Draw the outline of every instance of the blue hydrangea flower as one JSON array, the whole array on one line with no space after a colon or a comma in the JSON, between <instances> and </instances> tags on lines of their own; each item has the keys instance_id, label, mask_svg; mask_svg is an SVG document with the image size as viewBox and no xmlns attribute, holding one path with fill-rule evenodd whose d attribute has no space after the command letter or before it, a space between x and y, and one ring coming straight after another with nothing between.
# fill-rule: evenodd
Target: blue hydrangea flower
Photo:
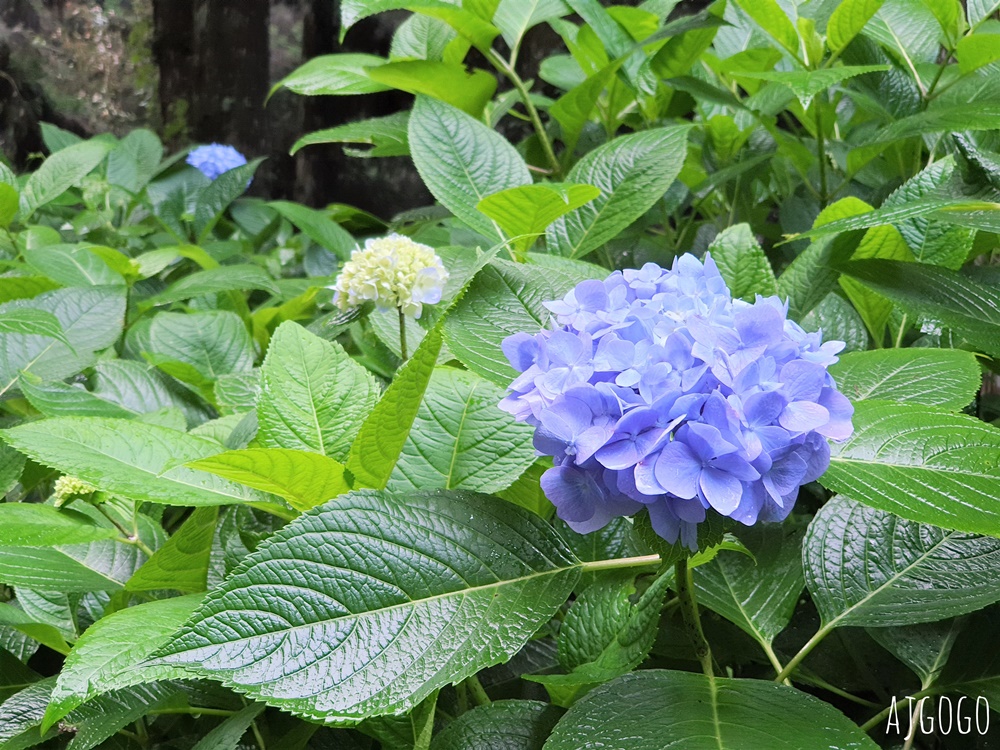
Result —
<instances>
[{"instance_id":1,"label":"blue hydrangea flower","mask_svg":"<svg viewBox=\"0 0 1000 750\"><path fill-rule=\"evenodd\" d=\"M207 178L214 181L222 174L232 169L247 164L247 159L232 146L214 143L193 149L186 158L186 163L201 171Z\"/></svg>"},{"instance_id":2,"label":"blue hydrangea flower","mask_svg":"<svg viewBox=\"0 0 1000 750\"><path fill-rule=\"evenodd\" d=\"M518 373L500 407L535 427L534 448L555 461L540 483L562 519L581 534L598 529L614 518L647 509L653 529L666 540L697 549L697 529L709 509L746 525L783 520L791 512L800 486L821 476L831 460L828 440L846 440L852 433L853 406L839 391L827 370L845 344L805 331L787 317L787 304L776 297L734 300L709 254L704 262L685 254L668 271L653 263L611 274L603 281L582 281L561 300L544 303L554 316L551 329L507 337L502 350Z\"/></svg>"}]
</instances>

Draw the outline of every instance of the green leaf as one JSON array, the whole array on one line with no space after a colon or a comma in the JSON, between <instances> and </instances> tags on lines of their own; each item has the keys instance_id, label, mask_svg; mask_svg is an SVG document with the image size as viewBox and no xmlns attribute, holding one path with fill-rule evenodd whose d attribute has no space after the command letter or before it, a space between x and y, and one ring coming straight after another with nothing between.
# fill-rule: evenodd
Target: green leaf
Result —
<instances>
[{"instance_id":1,"label":"green leaf","mask_svg":"<svg viewBox=\"0 0 1000 750\"><path fill-rule=\"evenodd\" d=\"M417 415L442 345L441 322L427 333L413 355L399 370L390 385L362 425L353 443L346 463L355 478L354 486L381 489L386 486L403 450Z\"/></svg>"},{"instance_id":2,"label":"green leaf","mask_svg":"<svg viewBox=\"0 0 1000 750\"><path fill-rule=\"evenodd\" d=\"M6 334L11 333L36 336L42 336L55 339L68 346L70 345L63 332L59 319L52 313L45 310L26 308L20 309L9 309L0 313L0 334Z\"/></svg>"},{"instance_id":3,"label":"green leaf","mask_svg":"<svg viewBox=\"0 0 1000 750\"><path fill-rule=\"evenodd\" d=\"M500 0L493 18L493 22L500 30L509 48L517 49L525 33L531 28L552 18L559 18L568 14L570 10L563 0Z\"/></svg>"},{"instance_id":4,"label":"green leaf","mask_svg":"<svg viewBox=\"0 0 1000 750\"><path fill-rule=\"evenodd\" d=\"M257 169L264 159L260 158L229 170L220 175L198 194L194 215L194 226L199 244L203 243L208 239L213 228L222 217L230 204L247 190Z\"/></svg>"},{"instance_id":5,"label":"green leaf","mask_svg":"<svg viewBox=\"0 0 1000 750\"><path fill-rule=\"evenodd\" d=\"M457 33L444 21L428 16L413 14L399 25L392 37L389 54L390 60L424 60L460 62L468 51L469 44L464 40L457 40Z\"/></svg>"},{"instance_id":6,"label":"green leaf","mask_svg":"<svg viewBox=\"0 0 1000 750\"><path fill-rule=\"evenodd\" d=\"M435 691L407 714L400 716L393 715L372 717L358 724L358 731L377 740L381 750L428 750L434 730L438 693Z\"/></svg>"},{"instance_id":7,"label":"green leaf","mask_svg":"<svg viewBox=\"0 0 1000 750\"><path fill-rule=\"evenodd\" d=\"M843 272L898 304L907 313L939 327L947 327L984 353L1000 355L1000 293L957 272L924 264L876 259L849 262L841 267Z\"/></svg>"},{"instance_id":8,"label":"green leaf","mask_svg":"<svg viewBox=\"0 0 1000 750\"><path fill-rule=\"evenodd\" d=\"M565 600L576 580L581 565L547 523L525 511L488 496L443 491L396 493L358 491L304 514L263 543L218 590L212 592L192 620L164 650L162 662L182 665L194 674L218 680L239 691L301 716L327 721L351 720L408 710L437 689L513 656ZM320 683L306 677L309 673L325 675Z\"/></svg>"},{"instance_id":9,"label":"green leaf","mask_svg":"<svg viewBox=\"0 0 1000 750\"><path fill-rule=\"evenodd\" d=\"M803 52L800 48L799 37L794 24L776 0L735 0L737 5L748 15L773 39L795 59L799 59Z\"/></svg>"},{"instance_id":10,"label":"green leaf","mask_svg":"<svg viewBox=\"0 0 1000 750\"><path fill-rule=\"evenodd\" d=\"M36 209L58 197L69 188L76 185L102 162L112 147L111 143L101 140L92 140L66 147L47 158L39 169L30 176L21 193L20 200L20 210L22 221L26 221Z\"/></svg>"},{"instance_id":11,"label":"green leaf","mask_svg":"<svg viewBox=\"0 0 1000 750\"><path fill-rule=\"evenodd\" d=\"M112 346L121 334L125 310L124 287L93 287L61 289L43 293L32 299L13 301L0 306L0 315L10 312L28 310L39 310L51 313L57 318L66 337L74 343L72 348L52 337L14 333L0 333L0 396L16 384L22 372L28 372L43 379L58 380L75 374L93 362L93 352Z\"/></svg>"},{"instance_id":12,"label":"green leaf","mask_svg":"<svg viewBox=\"0 0 1000 750\"><path fill-rule=\"evenodd\" d=\"M838 54L844 50L847 46L861 31L882 6L884 0L842 0L831 15L827 24L827 43L831 52Z\"/></svg>"},{"instance_id":13,"label":"green leaf","mask_svg":"<svg viewBox=\"0 0 1000 750\"><path fill-rule=\"evenodd\" d=\"M133 545L111 540L100 540L92 542L50 547L0 547L0 580L10 585L33 589L65 593L103 591L114 591L122 588L125 582L146 559L146 555ZM146 517L138 516L139 537L149 546L157 547L164 533ZM95 511L90 511L89 515L104 519ZM110 527L110 522L105 520L102 525Z\"/></svg>"},{"instance_id":14,"label":"green leaf","mask_svg":"<svg viewBox=\"0 0 1000 750\"><path fill-rule=\"evenodd\" d=\"M662 670L642 670L622 677L596 688L575 705L558 723L545 746L545 750L577 750L584 747L602 747L641 750L674 746L688 750L746 750L751 747L771 750L810 750L829 747L875 750L877 746L852 722L828 703L789 687L768 681L748 679L710 678L700 674ZM627 739L623 739L623 719L627 720Z\"/></svg>"},{"instance_id":15,"label":"green leaf","mask_svg":"<svg viewBox=\"0 0 1000 750\"><path fill-rule=\"evenodd\" d=\"M504 239L502 231L475 207L486 196L509 188L531 184L532 180L524 161L511 144L496 132L459 110L432 98L422 96L417 98L409 120L409 142L414 163L425 183L437 200L476 231L488 237Z\"/></svg>"},{"instance_id":16,"label":"green leaf","mask_svg":"<svg viewBox=\"0 0 1000 750\"><path fill-rule=\"evenodd\" d=\"M885 341L885 330L893 308L892 302L869 289L853 278L842 276L837 281L865 323L874 341L880 344ZM872 228L867 231L852 256L853 260L876 258L903 261L911 261L914 257L899 231L895 227L886 225Z\"/></svg>"},{"instance_id":17,"label":"green leaf","mask_svg":"<svg viewBox=\"0 0 1000 750\"><path fill-rule=\"evenodd\" d=\"M548 114L559 123L561 130L561 138L568 152L572 153L584 128L594 111L601 94L613 80L624 59L620 58L591 75L582 83L573 87L550 106Z\"/></svg>"},{"instance_id":18,"label":"green leaf","mask_svg":"<svg viewBox=\"0 0 1000 750\"><path fill-rule=\"evenodd\" d=\"M363 156L370 157L409 156L408 130L409 112L399 112L391 115L354 122L308 134L300 138L293 146L290 152L293 156L302 148L309 145L332 143L346 143L371 145L372 149L366 150L345 148L345 153L357 157ZM298 204L288 204L301 208Z\"/></svg>"},{"instance_id":19,"label":"green leaf","mask_svg":"<svg viewBox=\"0 0 1000 750\"><path fill-rule=\"evenodd\" d=\"M954 644L965 624L966 618L955 618L942 621L890 628L869 628L867 632L873 639L911 669L920 677L923 688L936 682L949 659Z\"/></svg>"},{"instance_id":20,"label":"green leaf","mask_svg":"<svg viewBox=\"0 0 1000 750\"><path fill-rule=\"evenodd\" d=\"M236 750L241 739L255 719L265 708L265 704L250 704L230 717L206 734L193 746L191 750Z\"/></svg>"},{"instance_id":21,"label":"green leaf","mask_svg":"<svg viewBox=\"0 0 1000 750\"><path fill-rule=\"evenodd\" d=\"M982 383L981 371L975 356L969 352L951 349L908 348L849 353L841 356L840 361L829 368L841 391L855 403L866 400L894 401L934 406L953 411L960 411L972 402Z\"/></svg>"},{"instance_id":22,"label":"green leaf","mask_svg":"<svg viewBox=\"0 0 1000 750\"><path fill-rule=\"evenodd\" d=\"M478 706L464 713L448 725L435 736L431 745L431 750L468 750L473 747L482 750L542 750L544 743L561 715L561 711L553 705L534 700L501 700L482 706Z\"/></svg>"},{"instance_id":23,"label":"green leaf","mask_svg":"<svg viewBox=\"0 0 1000 750\"><path fill-rule=\"evenodd\" d=\"M200 592L206 590L208 569L210 564L214 538L219 513L217 506L196 508L182 525L128 580L125 589L131 592L174 590L186 593Z\"/></svg>"},{"instance_id":24,"label":"green leaf","mask_svg":"<svg viewBox=\"0 0 1000 750\"><path fill-rule=\"evenodd\" d=\"M271 201L267 205L277 211L307 236L322 247L332 252L342 260L348 260L357 243L353 237L336 222L331 219L323 212L295 203L284 201ZM293 148L293 154L297 148Z\"/></svg>"},{"instance_id":25,"label":"green leaf","mask_svg":"<svg viewBox=\"0 0 1000 750\"><path fill-rule=\"evenodd\" d=\"M23 257L28 264L39 273L65 286L78 286L82 287L106 285L124 285L124 279L86 245L75 245L57 244L43 247L27 248L23 251Z\"/></svg>"},{"instance_id":26,"label":"green leaf","mask_svg":"<svg viewBox=\"0 0 1000 750\"><path fill-rule=\"evenodd\" d=\"M511 188L489 195L477 204L477 209L496 222L506 235L514 239L512 246L516 255L522 256L553 221L597 198L602 191L591 185L540 183Z\"/></svg>"},{"instance_id":27,"label":"green leaf","mask_svg":"<svg viewBox=\"0 0 1000 750\"><path fill-rule=\"evenodd\" d=\"M869 337L862 319L850 303L832 291L806 315L800 318L800 323L805 331L812 332L821 331L825 340L836 340L845 341L847 352L867 350L869 344Z\"/></svg>"},{"instance_id":28,"label":"green leaf","mask_svg":"<svg viewBox=\"0 0 1000 750\"><path fill-rule=\"evenodd\" d=\"M262 389L257 402L258 419L260 424L259 439L265 447L315 451L343 462L363 422L378 401L379 388L371 374L351 359L338 343L325 341L292 321L280 324L272 337L267 356L261 369Z\"/></svg>"},{"instance_id":29,"label":"green leaf","mask_svg":"<svg viewBox=\"0 0 1000 750\"><path fill-rule=\"evenodd\" d=\"M71 510L58 510L51 506L34 503L0 502L0 546L42 547L91 542L96 540L113 538L118 535L114 529L94 525L87 516L78 514Z\"/></svg>"},{"instance_id":30,"label":"green leaf","mask_svg":"<svg viewBox=\"0 0 1000 750\"><path fill-rule=\"evenodd\" d=\"M858 75L889 70L889 66L881 65L869 65L865 66L843 66L807 71L741 71L732 73L737 78L748 78L775 82L787 87L797 97L804 108L808 107L816 95L842 82Z\"/></svg>"},{"instance_id":31,"label":"green leaf","mask_svg":"<svg viewBox=\"0 0 1000 750\"><path fill-rule=\"evenodd\" d=\"M619 137L589 153L574 166L567 177L567 182L594 185L602 191L599 197L556 220L546 231L546 244L549 252L571 257L579 257L611 240L657 202L677 177L686 157L688 125L678 125Z\"/></svg>"},{"instance_id":32,"label":"green leaf","mask_svg":"<svg viewBox=\"0 0 1000 750\"><path fill-rule=\"evenodd\" d=\"M1 438L37 462L80 478L107 492L120 494L138 501L195 506L240 503L264 499L259 495L232 483L186 467L182 464L220 452L218 442L137 421L91 417L67 417L36 421L0 431Z\"/></svg>"},{"instance_id":33,"label":"green leaf","mask_svg":"<svg viewBox=\"0 0 1000 750\"><path fill-rule=\"evenodd\" d=\"M8 603L0 603L0 626L11 627L26 635L39 643L48 647L61 654L66 654L70 652L70 647L67 643L63 634L59 629L50 624L40 622L23 610Z\"/></svg>"},{"instance_id":34,"label":"green leaf","mask_svg":"<svg viewBox=\"0 0 1000 750\"><path fill-rule=\"evenodd\" d=\"M887 627L935 621L971 612L1000 600L1000 583L994 573L1000 560L1000 540L907 521L839 495L822 507L810 524L802 549L806 582L825 628L853 625Z\"/></svg>"},{"instance_id":35,"label":"green leaf","mask_svg":"<svg viewBox=\"0 0 1000 750\"><path fill-rule=\"evenodd\" d=\"M463 64L418 60L394 62L367 70L369 77L373 80L413 94L429 96L453 106L474 117L480 116L485 106L491 99L496 89L497 81L493 75L482 70L467 71Z\"/></svg>"},{"instance_id":36,"label":"green leaf","mask_svg":"<svg viewBox=\"0 0 1000 750\"><path fill-rule=\"evenodd\" d=\"M19 208L19 193L16 187L4 182L0 182L0 228L4 229L8 229L18 214Z\"/></svg>"},{"instance_id":37,"label":"green leaf","mask_svg":"<svg viewBox=\"0 0 1000 750\"><path fill-rule=\"evenodd\" d=\"M947 413L928 407L874 401L855 404L854 434L847 442L831 445L831 465L820 481L830 490L846 494L875 508L891 512L911 520L976 533L997 534L1000 527L1000 502L994 490L1000 473L1000 431L972 417Z\"/></svg>"},{"instance_id":38,"label":"green leaf","mask_svg":"<svg viewBox=\"0 0 1000 750\"><path fill-rule=\"evenodd\" d=\"M635 595L634 573L623 572L619 575L606 574L584 588L574 601L560 627L558 643L560 663L571 672L566 675L543 675L525 676L529 680L560 687L582 686L607 681L634 669L647 657L655 639L664 597L672 577L672 569L659 575L633 603L631 599Z\"/></svg>"},{"instance_id":39,"label":"green leaf","mask_svg":"<svg viewBox=\"0 0 1000 750\"><path fill-rule=\"evenodd\" d=\"M717 555L709 562L694 569L694 580L700 602L732 622L756 640L772 657L771 643L787 627L804 586L801 557L802 534L793 528L780 525L764 525L740 530L740 538L752 555L726 552Z\"/></svg>"},{"instance_id":40,"label":"green leaf","mask_svg":"<svg viewBox=\"0 0 1000 750\"><path fill-rule=\"evenodd\" d=\"M202 593L150 602L120 610L101 619L87 630L75 645L57 678L42 724L43 733L80 705L98 695L136 684L130 672L167 642L169 638L191 615L203 599ZM143 668L141 680L150 681L169 675L170 669Z\"/></svg>"},{"instance_id":41,"label":"green leaf","mask_svg":"<svg viewBox=\"0 0 1000 750\"><path fill-rule=\"evenodd\" d=\"M777 285L771 265L748 224L742 223L727 228L717 236L709 247L712 256L733 297L753 302L758 294L765 296L773 296L777 294Z\"/></svg>"},{"instance_id":42,"label":"green leaf","mask_svg":"<svg viewBox=\"0 0 1000 750\"><path fill-rule=\"evenodd\" d=\"M490 382L470 372L439 366L433 372L408 437L387 485L392 490L443 488L471 490L492 493L506 488L535 461L531 427L516 421L496 406L506 394Z\"/></svg>"},{"instance_id":43,"label":"green leaf","mask_svg":"<svg viewBox=\"0 0 1000 750\"><path fill-rule=\"evenodd\" d=\"M157 135L150 130L139 128L128 133L109 154L107 174L109 183L123 187L133 193L138 193L157 172L163 157L163 145Z\"/></svg>"},{"instance_id":44,"label":"green leaf","mask_svg":"<svg viewBox=\"0 0 1000 750\"><path fill-rule=\"evenodd\" d=\"M249 371L253 365L253 345L243 321L235 313L223 310L211 310L186 313L162 312L153 317L148 333L148 352L152 361L158 365L164 362L178 362L188 365L207 380L213 381L223 374Z\"/></svg>"},{"instance_id":45,"label":"green leaf","mask_svg":"<svg viewBox=\"0 0 1000 750\"><path fill-rule=\"evenodd\" d=\"M935 685L944 692L965 694L973 703L981 697L988 701L1000 701L1000 667L996 649L984 645L991 644L995 625L991 611L976 614L961 633L953 647L946 639L943 655L933 666L942 668Z\"/></svg>"},{"instance_id":46,"label":"green leaf","mask_svg":"<svg viewBox=\"0 0 1000 750\"><path fill-rule=\"evenodd\" d=\"M307 96L328 95L348 95L372 93L389 90L390 86L372 80L368 75L369 69L386 63L385 58L367 54L353 53L320 55L311 59L273 86L272 93L279 88L284 87L298 94Z\"/></svg>"},{"instance_id":47,"label":"green leaf","mask_svg":"<svg viewBox=\"0 0 1000 750\"><path fill-rule=\"evenodd\" d=\"M252 448L230 451L191 462L188 466L285 498L296 509L305 511L350 490L344 475L345 465L327 456L309 451L280 448Z\"/></svg>"},{"instance_id":48,"label":"green leaf","mask_svg":"<svg viewBox=\"0 0 1000 750\"><path fill-rule=\"evenodd\" d=\"M0 440L0 495L6 495L17 483L20 479L25 465L25 457L14 449Z\"/></svg>"},{"instance_id":49,"label":"green leaf","mask_svg":"<svg viewBox=\"0 0 1000 750\"><path fill-rule=\"evenodd\" d=\"M237 264L199 271L183 277L161 292L145 300L143 304L150 307L222 292L249 290L263 290L277 296L280 292L272 277L260 267L252 264Z\"/></svg>"},{"instance_id":50,"label":"green leaf","mask_svg":"<svg viewBox=\"0 0 1000 750\"><path fill-rule=\"evenodd\" d=\"M984 66L1000 60L1000 34L992 33L979 33L968 35L959 40L956 50L956 55L961 73L968 74Z\"/></svg>"}]
</instances>

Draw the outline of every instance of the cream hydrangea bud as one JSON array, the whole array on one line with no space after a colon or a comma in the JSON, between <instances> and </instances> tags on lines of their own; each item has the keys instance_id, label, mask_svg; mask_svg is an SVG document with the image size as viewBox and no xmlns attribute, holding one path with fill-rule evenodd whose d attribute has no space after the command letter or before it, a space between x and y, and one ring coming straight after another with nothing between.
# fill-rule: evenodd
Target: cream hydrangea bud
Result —
<instances>
[{"instance_id":1,"label":"cream hydrangea bud","mask_svg":"<svg viewBox=\"0 0 1000 750\"><path fill-rule=\"evenodd\" d=\"M366 240L364 249L355 249L351 258L344 266L334 285L334 303L342 310L353 308L369 300L374 302L381 311L399 307L405 315L419 318L424 304L437 304L441 299L444 286L449 276L440 259L431 247L415 242L407 237L395 233L383 238Z\"/></svg>"},{"instance_id":2,"label":"cream hydrangea bud","mask_svg":"<svg viewBox=\"0 0 1000 750\"><path fill-rule=\"evenodd\" d=\"M56 506L60 506L64 504L74 497L83 496L88 495L96 491L95 487L87 482L76 477L65 475L58 478L55 483L53 492Z\"/></svg>"}]
</instances>

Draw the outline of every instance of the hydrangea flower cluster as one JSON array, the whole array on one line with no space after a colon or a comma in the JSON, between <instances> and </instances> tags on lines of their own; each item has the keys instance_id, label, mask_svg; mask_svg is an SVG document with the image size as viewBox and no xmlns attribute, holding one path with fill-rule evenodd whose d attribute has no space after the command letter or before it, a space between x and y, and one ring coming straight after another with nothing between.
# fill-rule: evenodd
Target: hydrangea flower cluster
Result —
<instances>
[{"instance_id":1,"label":"hydrangea flower cluster","mask_svg":"<svg viewBox=\"0 0 1000 750\"><path fill-rule=\"evenodd\" d=\"M830 462L828 439L843 440L851 436L853 408L826 370L845 344L837 341L822 342L821 333L808 333L787 317L787 306L776 297L758 297L753 304L733 298L710 255L702 262L685 254L668 271L650 262L638 270L616 271L603 281L582 281L560 301L545 303L555 317L554 330L511 335L503 343L504 352L518 373L500 407L535 427L534 447L555 461L541 479L543 490L572 529L584 534L605 526L611 519L647 508L654 531L667 541L697 549L697 527L709 508L745 524L783 520L791 511L800 485L818 479Z\"/></svg>"},{"instance_id":2,"label":"hydrangea flower cluster","mask_svg":"<svg viewBox=\"0 0 1000 750\"><path fill-rule=\"evenodd\" d=\"M193 149L186 158L186 163L201 171L207 178L214 181L222 174L232 169L247 164L247 159L232 146L214 143Z\"/></svg>"},{"instance_id":3,"label":"hydrangea flower cluster","mask_svg":"<svg viewBox=\"0 0 1000 750\"><path fill-rule=\"evenodd\" d=\"M395 233L383 238L366 240L364 248L353 251L351 259L344 266L334 285L334 303L342 310L353 308L368 300L374 301L380 310L399 309L406 315L419 319L424 304L436 304L441 300L444 287L449 275L433 248L416 242L407 237Z\"/></svg>"}]
</instances>

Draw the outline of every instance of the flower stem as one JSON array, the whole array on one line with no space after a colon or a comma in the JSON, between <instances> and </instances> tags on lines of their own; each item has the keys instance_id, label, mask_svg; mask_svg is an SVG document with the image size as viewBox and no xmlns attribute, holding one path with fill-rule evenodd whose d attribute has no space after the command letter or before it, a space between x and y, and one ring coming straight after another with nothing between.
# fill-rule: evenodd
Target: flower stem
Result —
<instances>
[{"instance_id":1,"label":"flower stem","mask_svg":"<svg viewBox=\"0 0 1000 750\"><path fill-rule=\"evenodd\" d=\"M582 570L587 571L603 570L627 567L634 567L658 564L661 559L659 555L654 554L627 558L611 559L585 562L580 566Z\"/></svg>"},{"instance_id":2,"label":"flower stem","mask_svg":"<svg viewBox=\"0 0 1000 750\"><path fill-rule=\"evenodd\" d=\"M406 326L405 315L402 308L397 308L399 324L400 347L401 357L404 363L408 360L406 334Z\"/></svg>"},{"instance_id":3,"label":"flower stem","mask_svg":"<svg viewBox=\"0 0 1000 750\"><path fill-rule=\"evenodd\" d=\"M470 695L477 706L481 706L490 704L491 700L476 675L470 675L465 681L468 687Z\"/></svg>"},{"instance_id":4,"label":"flower stem","mask_svg":"<svg viewBox=\"0 0 1000 750\"><path fill-rule=\"evenodd\" d=\"M790 677L796 668L805 658L834 628L827 625L820 628L792 658L779 673L775 678L775 682L782 682Z\"/></svg>"},{"instance_id":5,"label":"flower stem","mask_svg":"<svg viewBox=\"0 0 1000 750\"><path fill-rule=\"evenodd\" d=\"M705 675L710 678L714 677L711 650L703 632L697 603L693 589L693 577L686 558L675 563L675 583L683 619L686 628Z\"/></svg>"}]
</instances>

